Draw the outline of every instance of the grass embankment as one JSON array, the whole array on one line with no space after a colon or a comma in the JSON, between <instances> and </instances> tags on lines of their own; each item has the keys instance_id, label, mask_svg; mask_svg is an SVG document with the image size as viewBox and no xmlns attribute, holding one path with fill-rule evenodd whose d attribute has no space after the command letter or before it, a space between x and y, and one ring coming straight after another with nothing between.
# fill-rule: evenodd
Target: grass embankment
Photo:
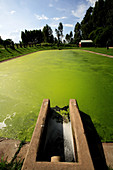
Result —
<instances>
[{"instance_id":1,"label":"grass embankment","mask_svg":"<svg viewBox=\"0 0 113 170\"><path fill-rule=\"evenodd\" d=\"M36 46L23 48L18 47L20 48L15 48L14 50L10 48L5 49L3 48L4 47L0 48L0 62L6 60L17 57L28 54L39 51L45 50L60 49L75 49L75 47L71 46L63 46L59 47L55 46L41 45L41 46L40 45Z\"/></svg>"},{"instance_id":2,"label":"grass embankment","mask_svg":"<svg viewBox=\"0 0 113 170\"><path fill-rule=\"evenodd\" d=\"M42 43L41 47L40 45L31 47L21 48L16 48L16 46L14 50L10 48L4 49L1 45L0 48L0 62L6 60L17 57L28 54L39 51L45 50L60 49L75 49L76 47L72 45L66 45L58 47L55 45L56 46L44 45ZM104 54L111 55L113 56L113 48L111 48L108 50L105 48L98 48L90 47L88 48L80 48L81 50L84 49L82 50L87 50L95 52Z\"/></svg>"},{"instance_id":3,"label":"grass embankment","mask_svg":"<svg viewBox=\"0 0 113 170\"><path fill-rule=\"evenodd\" d=\"M107 54L108 55L112 55L113 57L113 48L109 48L107 51L107 48L100 48L91 47L87 48L82 48L80 49L92 51L98 53Z\"/></svg>"}]
</instances>

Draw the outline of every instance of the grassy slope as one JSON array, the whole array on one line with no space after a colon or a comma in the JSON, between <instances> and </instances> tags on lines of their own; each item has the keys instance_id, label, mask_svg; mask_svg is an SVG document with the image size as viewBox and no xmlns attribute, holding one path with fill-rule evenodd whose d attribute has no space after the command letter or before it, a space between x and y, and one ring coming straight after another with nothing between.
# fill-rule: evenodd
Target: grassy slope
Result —
<instances>
[{"instance_id":1,"label":"grassy slope","mask_svg":"<svg viewBox=\"0 0 113 170\"><path fill-rule=\"evenodd\" d=\"M2 61L16 57L27 54L41 50L45 49L42 47L43 48L39 47L40 48L36 47L28 47L26 48L18 48L17 50L17 48L14 50L10 49L12 48L5 49L1 48L0 51L0 61Z\"/></svg>"},{"instance_id":2,"label":"grassy slope","mask_svg":"<svg viewBox=\"0 0 113 170\"><path fill-rule=\"evenodd\" d=\"M92 51L99 53L110 55L112 55L113 57L113 48L112 48L108 50L105 48L97 48L91 47L89 48L80 48L82 49Z\"/></svg>"},{"instance_id":3,"label":"grassy slope","mask_svg":"<svg viewBox=\"0 0 113 170\"><path fill-rule=\"evenodd\" d=\"M21 48L16 49L18 48L15 48L15 50L13 50L9 48L8 49L0 48L0 62L5 60L20 56L34 52L42 50L46 50L57 49L59 48L56 46L51 47L49 46L50 47L42 46L41 47L39 46L34 47L36 46L33 47ZM96 48L93 47L89 48L80 48L83 49L96 52L105 54L110 55L112 55L113 57L113 49L106 50L108 49L104 48ZM77 47L60 47L63 49L74 49Z\"/></svg>"},{"instance_id":4,"label":"grassy slope","mask_svg":"<svg viewBox=\"0 0 113 170\"><path fill-rule=\"evenodd\" d=\"M41 51L41 50L45 50L58 49L58 47L56 46L50 47L52 46L45 47L47 46L37 46L35 47L34 45L33 47L21 48L17 48L19 49L15 48L15 50L14 50L10 48L6 49L2 48L0 48L0 62L6 60L16 57L20 56L34 52ZM71 49L75 49L75 47L59 47L63 49L64 48L69 49L67 48Z\"/></svg>"}]
</instances>

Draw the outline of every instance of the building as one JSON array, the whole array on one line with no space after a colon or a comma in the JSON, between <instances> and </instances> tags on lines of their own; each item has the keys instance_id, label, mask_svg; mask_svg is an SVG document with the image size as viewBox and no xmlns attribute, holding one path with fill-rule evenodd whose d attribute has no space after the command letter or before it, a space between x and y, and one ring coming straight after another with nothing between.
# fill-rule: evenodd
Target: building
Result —
<instances>
[{"instance_id":1,"label":"building","mask_svg":"<svg viewBox=\"0 0 113 170\"><path fill-rule=\"evenodd\" d=\"M93 45L93 41L91 40L81 40L79 43L79 47L92 47Z\"/></svg>"}]
</instances>

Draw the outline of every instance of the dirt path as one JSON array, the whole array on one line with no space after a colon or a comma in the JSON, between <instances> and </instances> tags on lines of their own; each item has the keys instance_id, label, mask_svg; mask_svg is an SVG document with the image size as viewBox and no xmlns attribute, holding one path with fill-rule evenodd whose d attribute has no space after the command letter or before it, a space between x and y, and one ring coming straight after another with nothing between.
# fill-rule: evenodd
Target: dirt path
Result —
<instances>
[{"instance_id":1,"label":"dirt path","mask_svg":"<svg viewBox=\"0 0 113 170\"><path fill-rule=\"evenodd\" d=\"M113 58L113 56L105 54L95 52L87 50L82 50L81 48L81 51L85 51L91 53L97 54L98 55L105 56L111 58Z\"/></svg>"}]
</instances>

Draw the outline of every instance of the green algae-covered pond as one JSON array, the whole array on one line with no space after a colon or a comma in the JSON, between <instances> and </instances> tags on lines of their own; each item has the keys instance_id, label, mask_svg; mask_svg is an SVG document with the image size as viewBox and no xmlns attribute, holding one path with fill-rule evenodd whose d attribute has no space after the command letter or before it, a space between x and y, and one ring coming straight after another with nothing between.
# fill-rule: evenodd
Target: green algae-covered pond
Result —
<instances>
[{"instance_id":1,"label":"green algae-covered pond","mask_svg":"<svg viewBox=\"0 0 113 170\"><path fill-rule=\"evenodd\" d=\"M95 126L97 131L101 137L103 141L113 141L113 59L102 56L81 51L82 50L52 50L50 51L43 51L31 54L18 58L1 63L0 64L0 136L5 137L15 138L22 139L26 137L27 140L30 140L34 128L36 123L37 118L42 102L44 98L49 98L51 102L51 106L57 106L62 107L69 104L69 99L73 98L77 99L78 104L81 111L89 115Z\"/></svg>"}]
</instances>

